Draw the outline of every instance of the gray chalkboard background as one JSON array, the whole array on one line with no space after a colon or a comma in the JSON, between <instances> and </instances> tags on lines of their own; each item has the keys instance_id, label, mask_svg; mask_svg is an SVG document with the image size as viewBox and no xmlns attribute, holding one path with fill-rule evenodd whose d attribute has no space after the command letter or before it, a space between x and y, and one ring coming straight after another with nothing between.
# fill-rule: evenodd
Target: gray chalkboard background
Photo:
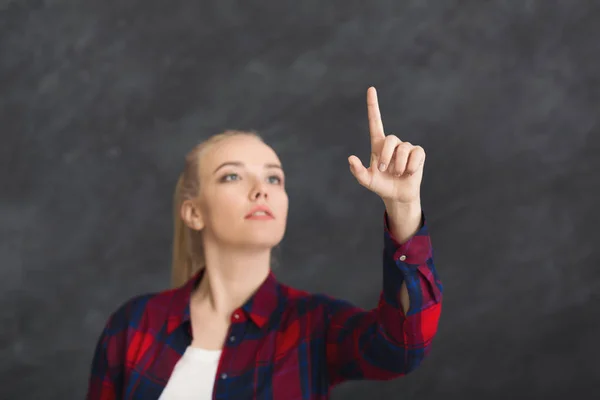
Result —
<instances>
[{"instance_id":1,"label":"gray chalkboard background","mask_svg":"<svg viewBox=\"0 0 600 400\"><path fill-rule=\"evenodd\" d=\"M291 207L288 230L280 252L279 279L298 288L328 293L370 308L376 304L381 281L380 262L383 203L373 194L358 185L348 170L347 157L354 153L366 161L369 151L365 96L368 85L376 85L387 131L424 147L428 153L422 197L431 226L438 268L445 285L445 304L438 337L430 357L415 373L395 381L347 383L335 389L334 399L559 398L566 395L588 399L600 380L599 257L597 241L600 159L600 2L589 0L302 1L4 0L0 2L0 227L1 399L79 399L84 396L94 344L109 314L128 297L168 287L171 238L171 196L185 153L200 140L228 128L258 130L280 155L287 173Z\"/></svg>"}]
</instances>

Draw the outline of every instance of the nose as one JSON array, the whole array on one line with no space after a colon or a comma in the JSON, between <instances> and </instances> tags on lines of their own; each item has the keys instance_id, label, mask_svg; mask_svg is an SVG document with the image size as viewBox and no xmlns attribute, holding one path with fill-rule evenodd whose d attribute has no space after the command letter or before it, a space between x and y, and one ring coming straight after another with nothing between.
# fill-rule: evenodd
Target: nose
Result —
<instances>
[{"instance_id":1,"label":"nose","mask_svg":"<svg viewBox=\"0 0 600 400\"><path fill-rule=\"evenodd\" d=\"M265 199L269 196L268 195L265 184L259 181L257 181L253 187L250 193L250 199L253 200L257 200L261 198Z\"/></svg>"}]
</instances>

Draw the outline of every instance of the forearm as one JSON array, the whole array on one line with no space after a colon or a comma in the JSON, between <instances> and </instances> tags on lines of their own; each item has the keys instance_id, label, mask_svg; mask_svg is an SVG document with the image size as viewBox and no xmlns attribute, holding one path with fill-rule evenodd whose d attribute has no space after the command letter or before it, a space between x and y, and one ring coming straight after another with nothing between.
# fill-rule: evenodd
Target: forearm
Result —
<instances>
[{"instance_id":1,"label":"forearm","mask_svg":"<svg viewBox=\"0 0 600 400\"><path fill-rule=\"evenodd\" d=\"M419 200L411 204L401 204L390 202L384 202L389 219L389 224L390 232L400 244L406 243L420 228L422 224L422 208ZM405 282L403 282L400 291L400 299L402 308L405 314L408 312L410 305L410 300L407 287Z\"/></svg>"},{"instance_id":2,"label":"forearm","mask_svg":"<svg viewBox=\"0 0 600 400\"><path fill-rule=\"evenodd\" d=\"M441 309L442 288L433 263L433 255L426 219L422 213L416 218L407 211L403 218L396 207L393 218L386 212L384 216L383 288L377 308L366 313L342 300L329 303L327 353L332 382L337 383L349 379L389 379L408 373L418 366L429 351L432 340L436 333ZM404 243L400 244L396 234L404 232ZM395 224L393 235L391 223ZM412 212L421 210L418 206Z\"/></svg>"},{"instance_id":3,"label":"forearm","mask_svg":"<svg viewBox=\"0 0 600 400\"><path fill-rule=\"evenodd\" d=\"M415 235L422 225L422 209L420 199L419 199L414 202L407 204L392 202L384 202L388 216L389 228L392 235L399 244L404 244Z\"/></svg>"}]
</instances>

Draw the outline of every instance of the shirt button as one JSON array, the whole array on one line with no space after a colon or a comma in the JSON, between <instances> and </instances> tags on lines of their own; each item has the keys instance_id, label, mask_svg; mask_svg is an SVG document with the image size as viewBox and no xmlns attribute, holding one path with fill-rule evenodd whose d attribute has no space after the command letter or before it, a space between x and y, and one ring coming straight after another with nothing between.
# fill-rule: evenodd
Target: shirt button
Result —
<instances>
[{"instance_id":1,"label":"shirt button","mask_svg":"<svg viewBox=\"0 0 600 400\"><path fill-rule=\"evenodd\" d=\"M221 379L224 380L228 378L226 377L228 377L226 373L222 373L224 374L221 374Z\"/></svg>"},{"instance_id":2,"label":"shirt button","mask_svg":"<svg viewBox=\"0 0 600 400\"><path fill-rule=\"evenodd\" d=\"M235 313L234 315L234 319L237 319L235 320L239 319L239 314Z\"/></svg>"},{"instance_id":3,"label":"shirt button","mask_svg":"<svg viewBox=\"0 0 600 400\"><path fill-rule=\"evenodd\" d=\"M404 255L403 255L399 257L400 261L405 261L406 260L406 256Z\"/></svg>"},{"instance_id":4,"label":"shirt button","mask_svg":"<svg viewBox=\"0 0 600 400\"><path fill-rule=\"evenodd\" d=\"M230 339L231 342L234 342L235 340L235 336L231 336Z\"/></svg>"}]
</instances>

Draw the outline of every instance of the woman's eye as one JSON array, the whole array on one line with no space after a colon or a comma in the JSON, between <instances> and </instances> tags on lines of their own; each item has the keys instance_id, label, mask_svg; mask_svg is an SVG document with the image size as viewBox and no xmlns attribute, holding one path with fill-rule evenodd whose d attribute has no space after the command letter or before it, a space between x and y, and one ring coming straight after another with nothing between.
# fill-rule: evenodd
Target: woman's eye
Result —
<instances>
[{"instance_id":1,"label":"woman's eye","mask_svg":"<svg viewBox=\"0 0 600 400\"><path fill-rule=\"evenodd\" d=\"M276 184L280 184L282 183L282 179L278 176L270 176L269 179L270 183Z\"/></svg>"},{"instance_id":2,"label":"woman's eye","mask_svg":"<svg viewBox=\"0 0 600 400\"><path fill-rule=\"evenodd\" d=\"M231 173L223 176L221 179L222 182L235 181L240 179L239 175L235 173ZM281 184L283 180L282 178L276 175L272 175L274 176L269 176L267 180L271 184Z\"/></svg>"},{"instance_id":3,"label":"woman's eye","mask_svg":"<svg viewBox=\"0 0 600 400\"><path fill-rule=\"evenodd\" d=\"M224 176L223 176L221 180L223 181L227 181L236 180L238 177L238 175L234 173L230 173L232 174L228 174Z\"/></svg>"}]
</instances>

